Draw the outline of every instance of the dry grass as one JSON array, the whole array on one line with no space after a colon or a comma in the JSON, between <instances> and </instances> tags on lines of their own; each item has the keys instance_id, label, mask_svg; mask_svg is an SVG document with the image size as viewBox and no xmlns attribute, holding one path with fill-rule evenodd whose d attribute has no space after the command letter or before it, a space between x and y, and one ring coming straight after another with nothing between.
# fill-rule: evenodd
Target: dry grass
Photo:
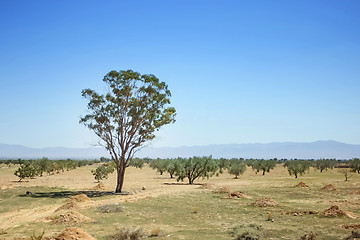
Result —
<instances>
[{"instance_id":1,"label":"dry grass","mask_svg":"<svg viewBox=\"0 0 360 240\"><path fill-rule=\"evenodd\" d=\"M230 233L233 228L244 223L260 226L265 239L299 239L303 236L310 237L309 233L314 233L317 240L322 239L336 240L346 238L358 225L358 220L343 216L331 217L323 217L314 210L324 211L335 204L341 211L351 213L355 216L360 214L359 201L359 194L353 194L359 190L360 175L355 175L349 181L345 182L342 175L335 170L324 172L310 170L310 173L296 179L288 174L285 168L279 166L264 176L256 174L249 169L237 180L227 173L197 182L205 185L203 190L199 186L167 184L175 181L166 174L160 175L146 166L142 169L128 168L124 190L133 193L129 195L111 195L91 198L92 201L78 201L76 210L81 214L97 222L80 222L82 229L98 240L106 239L117 233L116 229L140 227L150 233L158 229L167 233L157 239L233 239ZM6 229L0 237L0 239L11 239L29 236L36 230L45 229L45 237L59 236L66 226L53 223L40 220L53 215L55 210L67 203L68 196L49 196L45 193L68 191L81 191L94 188L94 180L90 170L97 167L93 165L58 174L43 177L19 183L13 173L16 167L0 168L0 204L0 229ZM275 207L269 208L254 207L250 204L266 195L279 204ZM102 214L97 207L115 203L120 203L124 210ZM228 195L237 191L245 193L253 198L227 199ZM114 189L116 175L112 174L103 183L110 189ZM337 187L337 191L319 191L319 189L330 184ZM24 196L27 191L44 193L44 197ZM312 188L294 188L300 181L306 182ZM273 221L267 221L269 210ZM146 191L140 190L146 183Z\"/></svg>"}]
</instances>

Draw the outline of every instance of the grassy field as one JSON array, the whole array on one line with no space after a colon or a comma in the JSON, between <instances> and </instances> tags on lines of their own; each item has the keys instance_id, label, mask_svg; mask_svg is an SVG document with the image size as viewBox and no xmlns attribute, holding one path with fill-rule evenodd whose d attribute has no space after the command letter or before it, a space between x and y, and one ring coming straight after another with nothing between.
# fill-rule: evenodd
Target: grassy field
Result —
<instances>
[{"instance_id":1,"label":"grassy field","mask_svg":"<svg viewBox=\"0 0 360 240\"><path fill-rule=\"evenodd\" d=\"M240 233L248 229L260 235L262 239L299 239L306 234L312 233L316 234L315 239L343 239L355 229L347 229L343 226L360 224L355 216L360 216L359 199L360 175L356 174L348 181L335 169L322 173L313 170L297 179L288 175L287 170L280 165L264 176L255 173L249 169L238 180L226 173L216 177L196 181L197 185L178 184L166 174L160 175L148 167L142 169L128 168L124 189L129 195L111 195L110 193L115 187L115 175L111 175L104 183L107 188L102 191L93 191L97 184L90 172L96 165L79 168L71 171L24 181L19 183L13 173L17 166L0 166L0 239L18 239L22 237L30 237L33 233L40 234L44 229L46 237L55 236L71 225L82 229L97 239L107 239L123 228L140 228L148 235L161 232L155 239L235 239L232 233L236 226ZM91 219L87 222L71 223L55 223L60 215L64 215L67 211L55 211L61 206L69 202L69 196L84 193L91 197L90 201L78 202L76 207L67 209ZM341 210L350 212L351 218L346 216L326 217L320 213L334 205L338 206ZM279 204L272 207L259 207L251 205L254 201L263 197L271 198ZM236 199L229 198L227 190L245 192L249 198ZM121 211L105 213L99 210L104 206L121 206ZM338 188L334 191L323 191L319 189L328 184L332 184ZM310 188L299 188L293 187L301 181L305 182ZM33 194L26 195L27 190ZM206 187L199 185L206 183ZM146 190L141 189L146 185ZM256 226L256 229L248 226Z\"/></svg>"}]
</instances>

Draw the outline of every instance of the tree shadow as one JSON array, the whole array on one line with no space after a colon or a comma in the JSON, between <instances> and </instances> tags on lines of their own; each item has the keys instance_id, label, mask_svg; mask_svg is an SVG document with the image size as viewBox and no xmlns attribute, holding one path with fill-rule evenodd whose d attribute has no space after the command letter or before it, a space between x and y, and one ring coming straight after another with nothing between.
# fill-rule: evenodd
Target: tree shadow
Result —
<instances>
[{"instance_id":1,"label":"tree shadow","mask_svg":"<svg viewBox=\"0 0 360 240\"><path fill-rule=\"evenodd\" d=\"M167 182L162 184L167 185L190 185L188 186L195 185L202 185L204 184L198 183L194 183L192 184L180 182L169 183Z\"/></svg>"},{"instance_id":2,"label":"tree shadow","mask_svg":"<svg viewBox=\"0 0 360 240\"><path fill-rule=\"evenodd\" d=\"M128 192L116 193L113 191L59 191L55 192L27 192L18 196L22 197L41 198L69 198L69 197L81 194L85 194L87 197L92 198L114 195L130 195L130 193Z\"/></svg>"}]
</instances>

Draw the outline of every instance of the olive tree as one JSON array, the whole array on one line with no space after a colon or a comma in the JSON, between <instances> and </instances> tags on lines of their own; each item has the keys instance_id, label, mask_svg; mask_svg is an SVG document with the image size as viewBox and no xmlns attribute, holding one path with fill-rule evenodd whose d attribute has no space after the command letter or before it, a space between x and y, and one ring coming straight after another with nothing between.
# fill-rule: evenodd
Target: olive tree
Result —
<instances>
[{"instance_id":1,"label":"olive tree","mask_svg":"<svg viewBox=\"0 0 360 240\"><path fill-rule=\"evenodd\" d=\"M166 84L153 75L142 75L131 70L122 71L110 71L103 79L108 88L108 92L104 94L100 94L93 90L85 88L82 92L82 96L88 99L88 114L80 119L80 122L93 131L100 139L100 144L106 148L110 155L116 166L117 178L117 184L115 192L120 193L123 186L126 168L129 166L135 153L147 142L155 138L154 132L158 130L163 126L175 122L176 108L169 107L171 94Z\"/></svg>"},{"instance_id":2,"label":"olive tree","mask_svg":"<svg viewBox=\"0 0 360 240\"><path fill-rule=\"evenodd\" d=\"M196 179L200 177L204 178L208 178L214 175L218 169L219 168L215 161L216 160L213 160L211 156L209 157L195 157L187 159L183 159L179 158L175 163L175 168L176 170L175 174L177 177L177 181L182 181L186 178L188 178L188 180L189 184L193 184Z\"/></svg>"},{"instance_id":3,"label":"olive tree","mask_svg":"<svg viewBox=\"0 0 360 240\"><path fill-rule=\"evenodd\" d=\"M239 175L243 174L246 170L246 166L242 159L232 159L231 158L230 163L228 166L228 170L229 174L235 175L235 177L233 178L237 179Z\"/></svg>"},{"instance_id":4,"label":"olive tree","mask_svg":"<svg viewBox=\"0 0 360 240\"><path fill-rule=\"evenodd\" d=\"M307 170L308 172L311 165L310 161L306 160L291 160L285 162L284 167L287 167L289 175L294 175L296 179L300 173L300 175L303 175Z\"/></svg>"}]
</instances>

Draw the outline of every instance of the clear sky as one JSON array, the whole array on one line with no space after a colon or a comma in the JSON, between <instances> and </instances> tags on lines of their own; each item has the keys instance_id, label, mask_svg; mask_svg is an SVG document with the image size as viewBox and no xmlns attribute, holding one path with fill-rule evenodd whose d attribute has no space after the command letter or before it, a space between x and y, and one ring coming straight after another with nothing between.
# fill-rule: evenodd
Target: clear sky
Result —
<instances>
[{"instance_id":1,"label":"clear sky","mask_svg":"<svg viewBox=\"0 0 360 240\"><path fill-rule=\"evenodd\" d=\"M212 1L208 0L148 1L96 1L0 0L0 143L18 144L30 147L87 147L98 141L91 131L78 123L80 116L86 114L86 100L81 98L81 90L85 88L104 90L102 79L109 71L130 69L145 74L151 73L167 83L172 93L172 104L177 110L177 122L162 129L152 146L175 146L237 143L302 142L329 140L360 144L360 0L276 0Z\"/></svg>"}]
</instances>

